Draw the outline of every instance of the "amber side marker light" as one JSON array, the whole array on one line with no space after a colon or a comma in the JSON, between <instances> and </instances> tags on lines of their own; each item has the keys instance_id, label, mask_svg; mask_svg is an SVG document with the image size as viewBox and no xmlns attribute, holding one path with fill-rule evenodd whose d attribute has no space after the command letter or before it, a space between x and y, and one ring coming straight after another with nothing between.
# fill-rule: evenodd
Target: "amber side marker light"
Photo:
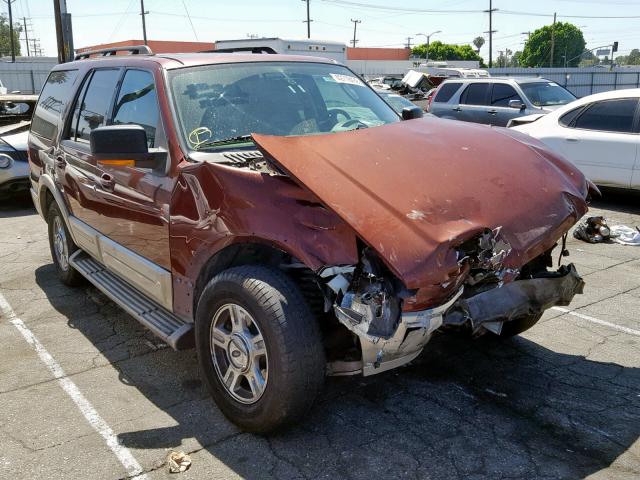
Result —
<instances>
[{"instance_id":1,"label":"amber side marker light","mask_svg":"<svg viewBox=\"0 0 640 480\"><path fill-rule=\"evenodd\" d=\"M101 165L108 166L132 167L136 166L135 165L135 161L130 159L110 159L108 160L99 160L97 163Z\"/></svg>"}]
</instances>

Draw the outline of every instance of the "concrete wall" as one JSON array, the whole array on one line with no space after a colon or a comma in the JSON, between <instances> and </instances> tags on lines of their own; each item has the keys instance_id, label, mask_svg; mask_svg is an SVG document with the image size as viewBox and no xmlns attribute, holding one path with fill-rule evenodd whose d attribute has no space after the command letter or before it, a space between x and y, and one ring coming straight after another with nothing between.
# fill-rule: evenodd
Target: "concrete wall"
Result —
<instances>
[{"instance_id":1,"label":"concrete wall","mask_svg":"<svg viewBox=\"0 0 640 480\"><path fill-rule=\"evenodd\" d=\"M0 79L9 92L18 90L22 93L39 93L51 69L58 63L56 57L18 57L15 63L0 61Z\"/></svg>"},{"instance_id":2,"label":"concrete wall","mask_svg":"<svg viewBox=\"0 0 640 480\"><path fill-rule=\"evenodd\" d=\"M617 67L613 69L592 67L594 68L495 68L488 69L492 76L525 76L542 77L556 82L566 88L578 97L613 90L633 88L640 88L640 67L628 68Z\"/></svg>"}]
</instances>

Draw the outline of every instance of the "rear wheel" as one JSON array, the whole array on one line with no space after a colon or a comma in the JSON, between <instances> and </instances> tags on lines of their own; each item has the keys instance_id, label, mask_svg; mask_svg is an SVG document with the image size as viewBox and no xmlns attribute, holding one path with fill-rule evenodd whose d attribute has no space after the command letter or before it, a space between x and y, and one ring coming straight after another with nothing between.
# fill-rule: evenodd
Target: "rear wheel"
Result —
<instances>
[{"instance_id":1,"label":"rear wheel","mask_svg":"<svg viewBox=\"0 0 640 480\"><path fill-rule=\"evenodd\" d=\"M227 418L246 431L265 433L295 422L309 410L324 381L325 361L320 333L314 317L294 282L279 270L254 265L231 268L215 276L206 286L201 296L196 312L196 343L199 362L203 376L216 403Z\"/></svg>"},{"instance_id":2,"label":"rear wheel","mask_svg":"<svg viewBox=\"0 0 640 480\"><path fill-rule=\"evenodd\" d=\"M65 285L72 286L77 286L83 283L84 279L81 274L72 267L69 262L70 256L78 249L71 239L70 235L58 206L55 202L52 202L47 214L49 243L52 257L57 273L60 279Z\"/></svg>"}]
</instances>

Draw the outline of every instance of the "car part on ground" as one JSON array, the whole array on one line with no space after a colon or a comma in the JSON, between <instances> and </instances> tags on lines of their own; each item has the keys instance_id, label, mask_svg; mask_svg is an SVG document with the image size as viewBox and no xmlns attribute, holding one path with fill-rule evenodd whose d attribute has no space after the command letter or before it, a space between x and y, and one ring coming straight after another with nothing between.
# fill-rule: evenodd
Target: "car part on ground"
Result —
<instances>
[{"instance_id":1,"label":"car part on ground","mask_svg":"<svg viewBox=\"0 0 640 480\"><path fill-rule=\"evenodd\" d=\"M573 232L574 238L582 240L589 243L595 243L608 242L611 237L611 231L604 217L600 216L595 216L593 217L588 217L575 228Z\"/></svg>"}]
</instances>

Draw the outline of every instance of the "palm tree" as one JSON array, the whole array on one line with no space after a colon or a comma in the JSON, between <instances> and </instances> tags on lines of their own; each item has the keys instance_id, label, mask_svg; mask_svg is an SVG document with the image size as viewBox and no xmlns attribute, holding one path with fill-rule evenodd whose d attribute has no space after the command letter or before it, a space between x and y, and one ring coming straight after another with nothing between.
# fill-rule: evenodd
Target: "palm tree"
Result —
<instances>
[{"instance_id":1,"label":"palm tree","mask_svg":"<svg viewBox=\"0 0 640 480\"><path fill-rule=\"evenodd\" d=\"M473 41L473 43L477 50L477 51L479 55L480 50L484 44L486 42L485 41L484 37L480 36L477 36Z\"/></svg>"}]
</instances>

